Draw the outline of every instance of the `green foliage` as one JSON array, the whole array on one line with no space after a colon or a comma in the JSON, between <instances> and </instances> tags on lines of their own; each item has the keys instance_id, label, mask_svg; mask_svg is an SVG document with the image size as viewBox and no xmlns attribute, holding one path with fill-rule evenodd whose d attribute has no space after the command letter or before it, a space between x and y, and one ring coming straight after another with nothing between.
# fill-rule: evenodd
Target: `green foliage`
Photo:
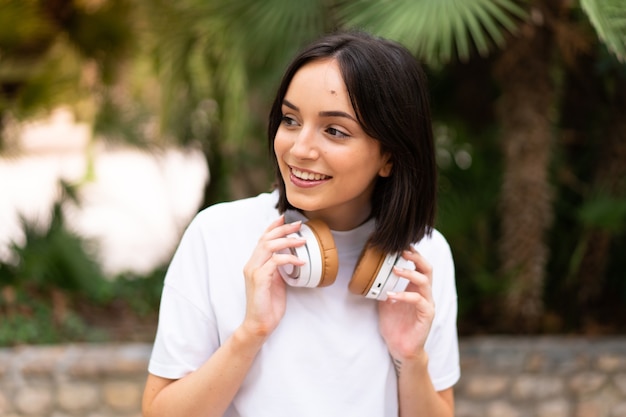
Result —
<instances>
[{"instance_id":1,"label":"green foliage","mask_svg":"<svg viewBox=\"0 0 626 417\"><path fill-rule=\"evenodd\" d=\"M500 181L501 167L494 163L497 159L493 131L472 132L462 123L451 121L446 122L436 122L434 131L436 140L439 172L439 204L437 227L449 241L454 256L459 298L459 326L462 333L479 331L481 326L488 328L493 326L493 316L498 300L506 290L504 283L497 275L497 257L493 256L497 248L497 239L498 223L496 201L493 196L497 194Z\"/></svg>"},{"instance_id":2,"label":"green foliage","mask_svg":"<svg viewBox=\"0 0 626 417\"><path fill-rule=\"evenodd\" d=\"M39 1L35 0L1 0L2 13L0 13L0 49L6 53L11 54L27 54L34 55L46 50L52 44L55 31L54 23L45 18L39 7Z\"/></svg>"},{"instance_id":3,"label":"green foliage","mask_svg":"<svg viewBox=\"0 0 626 417\"><path fill-rule=\"evenodd\" d=\"M282 70L294 53L307 42L323 33L342 28L367 29L403 42L432 64L446 62L458 53L465 59L469 57L475 47L483 55L494 45L502 46L505 33L515 29L515 20L525 16L524 11L511 0L476 0L460 2L442 1L388 1L356 0L347 2L315 0L296 2L280 0L259 1L251 0L188 0L177 2L152 0L139 3L150 33L145 39L161 82L160 113L159 119L161 132L183 144L202 142L211 172L212 180L207 192L205 204L231 199L240 194L227 181L237 174L240 179L257 175L248 173L249 166L240 162L248 159L245 155L264 141L267 109ZM203 117L202 129L197 128L197 114Z\"/></svg>"},{"instance_id":4,"label":"green foliage","mask_svg":"<svg viewBox=\"0 0 626 417\"><path fill-rule=\"evenodd\" d=\"M598 193L583 203L578 212L578 216L581 222L585 227L600 229L612 234L618 235L626 230L626 198L617 198L609 194L603 193Z\"/></svg>"},{"instance_id":5,"label":"green foliage","mask_svg":"<svg viewBox=\"0 0 626 417\"><path fill-rule=\"evenodd\" d=\"M0 0L0 150L7 150L5 128L8 121L41 116L60 106L73 107L79 117L92 121L98 112L98 93L111 87L118 78L120 66L136 46L134 42L139 25L134 24L134 2L127 0L109 0L101 2L81 2L70 0L49 1L45 0Z\"/></svg>"},{"instance_id":6,"label":"green foliage","mask_svg":"<svg viewBox=\"0 0 626 417\"><path fill-rule=\"evenodd\" d=\"M0 262L0 346L27 343L54 343L72 341L103 341L113 337L106 329L91 325L85 315L115 315L107 312L110 308L126 310L126 315L121 319L154 315L158 308L164 273L164 269L158 269L145 278L129 274L110 280L104 276L96 259L93 245L70 230L66 224L63 207L76 200L74 187L62 183L62 197L53 205L51 222L47 228L21 220L26 242L20 245L16 244L12 246L13 261Z\"/></svg>"},{"instance_id":7,"label":"green foliage","mask_svg":"<svg viewBox=\"0 0 626 417\"><path fill-rule=\"evenodd\" d=\"M3 113L26 117L61 103L74 103L95 124L95 131L135 144L147 145L146 127L155 122L161 126L158 135L180 144L202 143L212 171L211 186L219 190L208 196L206 204L234 197L230 179L257 176L264 149L267 106L285 63L302 44L323 32L339 28L361 28L401 42L438 71L431 77L441 180L438 227L451 243L456 263L461 324L471 322L489 331L499 313L498 302L508 291L498 271L498 199L502 169L493 113L498 94L492 80L494 61L509 54L505 41L530 14L530 2L509 0L353 0L349 1L225 0L110 0L103 2L24 0L0 0L0 129ZM126 274L109 281L104 278L94 257L94 245L68 230L63 217L65 200L54 205L51 225L46 230L23 221L25 244L13 246L13 260L0 264L0 344L96 339L108 336L95 332L83 314L85 305L115 311L128 308L140 316L153 314L158 306L164 269L144 278ZM625 257L626 206L621 193L570 193L558 178L575 176L572 187L587 190L593 179L595 148L579 160L554 162L555 222L551 235L551 257L545 290L547 310L567 323L576 323L586 305L577 299L578 279L585 254L599 233L608 240L606 270L593 277L605 283L602 295L615 306L626 304ZM626 55L626 3L622 0L583 0L568 3L560 16L553 15L541 24L549 31L577 35L570 39L586 39L588 27L581 24L582 12L572 21L570 12L580 5L605 46L622 61ZM608 75L625 70L613 57L596 58L588 50L601 79L596 83L582 70L580 78L590 91L605 83L607 91L598 94L619 107L620 84ZM586 142L591 141L593 127L558 125L559 102L551 118L555 132L579 129ZM582 108L576 121L599 118ZM125 76L122 84L110 88L121 67ZM551 72L569 71L556 58ZM607 107L594 101L597 114L606 114ZM557 330L581 329L563 324Z\"/></svg>"},{"instance_id":8,"label":"green foliage","mask_svg":"<svg viewBox=\"0 0 626 417\"><path fill-rule=\"evenodd\" d=\"M118 276L111 282L112 288L111 292L115 294L115 298L121 299L126 301L132 310L141 316L147 316L156 312L160 303L164 277L167 269L165 265L157 268L150 273L144 276L139 276L129 273Z\"/></svg>"},{"instance_id":9,"label":"green foliage","mask_svg":"<svg viewBox=\"0 0 626 417\"><path fill-rule=\"evenodd\" d=\"M66 1L60 8L58 3L50 6L43 7L67 37L71 45L78 51L80 56L97 62L100 74L100 79L106 84L111 84L116 78L115 74L120 61L130 51L135 40L134 32L135 26L131 24L133 13L132 1L127 0L106 0L95 7L81 6L79 2L73 1Z\"/></svg>"},{"instance_id":10,"label":"green foliage","mask_svg":"<svg viewBox=\"0 0 626 417\"><path fill-rule=\"evenodd\" d=\"M63 47L68 45L58 37L58 29L53 22L48 19L41 9L38 0L0 0L0 60L0 119L9 110L19 117L31 115L69 99L68 91L74 88L80 76L72 51ZM65 61L61 63L60 55L64 55ZM62 48L65 52L61 53Z\"/></svg>"},{"instance_id":11,"label":"green foliage","mask_svg":"<svg viewBox=\"0 0 626 417\"><path fill-rule=\"evenodd\" d=\"M0 325L0 346L11 346L21 344L42 344L61 343L69 341L78 341L99 342L107 340L107 334L102 330L89 326L82 317L73 311L67 311L55 316L55 309L51 302L10 286L0 286L0 311L2 318Z\"/></svg>"},{"instance_id":12,"label":"green foliage","mask_svg":"<svg viewBox=\"0 0 626 417\"><path fill-rule=\"evenodd\" d=\"M580 2L582 7L600 38L615 55L623 62L626 60L626 3L622 0L581 0Z\"/></svg>"},{"instance_id":13,"label":"green foliage","mask_svg":"<svg viewBox=\"0 0 626 417\"><path fill-rule=\"evenodd\" d=\"M104 137L108 143L119 143L145 149L155 145L155 138L145 133L145 128L149 123L152 115L149 108L145 103L141 103L141 99L128 98L122 102L116 101L110 91L106 91L102 94L100 107L94 121L93 130Z\"/></svg>"},{"instance_id":14,"label":"green foliage","mask_svg":"<svg viewBox=\"0 0 626 417\"><path fill-rule=\"evenodd\" d=\"M505 42L504 32L516 32L517 25L516 19L526 19L526 12L513 1L507 0L441 0L437 1L419 0L381 1L371 0L358 0L346 3L342 10L346 24L350 27L364 28L380 35L402 42L428 63L437 66L459 57L463 61L469 59L475 49L482 55L487 55L495 46L503 48Z\"/></svg>"},{"instance_id":15,"label":"green foliage","mask_svg":"<svg viewBox=\"0 0 626 417\"><path fill-rule=\"evenodd\" d=\"M25 237L25 243L21 245L13 244L12 249L16 264L7 263L0 265L9 277L6 281L20 288L26 289L31 288L48 295L55 289L59 288L69 292L81 293L96 300L103 300L110 296L104 283L104 278L98 264L93 258L93 253L87 252L88 242L67 229L62 205L73 197L74 193L72 187L66 184L62 184L63 192L61 198L53 204L51 221L48 227L42 227L36 223L30 223L22 217L22 227Z\"/></svg>"},{"instance_id":16,"label":"green foliage","mask_svg":"<svg viewBox=\"0 0 626 417\"><path fill-rule=\"evenodd\" d=\"M261 2L252 2L248 0L223 0L214 2L216 12L223 16L241 37L241 46L246 52L247 68L262 69L269 66L269 71L275 76L295 53L300 46L310 41L321 33L336 29L340 23L327 1L319 0L308 0L299 2L279 0L269 0Z\"/></svg>"}]
</instances>

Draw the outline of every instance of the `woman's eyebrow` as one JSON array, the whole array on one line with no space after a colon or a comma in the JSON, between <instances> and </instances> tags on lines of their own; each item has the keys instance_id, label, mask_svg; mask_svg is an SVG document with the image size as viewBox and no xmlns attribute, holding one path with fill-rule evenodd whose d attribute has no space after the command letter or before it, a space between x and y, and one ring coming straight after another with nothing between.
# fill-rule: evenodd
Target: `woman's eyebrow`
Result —
<instances>
[{"instance_id":1,"label":"woman's eyebrow","mask_svg":"<svg viewBox=\"0 0 626 417\"><path fill-rule=\"evenodd\" d=\"M296 111L299 111L299 108L287 100L285 99L283 99L283 105L284 105Z\"/></svg>"},{"instance_id":2,"label":"woman's eyebrow","mask_svg":"<svg viewBox=\"0 0 626 417\"><path fill-rule=\"evenodd\" d=\"M319 114L320 117L343 117L351 120L357 123L359 122L351 115L345 112L341 111L320 111ZM283 99L283 105L297 111L301 110L292 103L285 99Z\"/></svg>"},{"instance_id":3,"label":"woman's eyebrow","mask_svg":"<svg viewBox=\"0 0 626 417\"><path fill-rule=\"evenodd\" d=\"M341 111L320 111L318 116L325 117L342 117L347 118L357 123L359 122L351 115L345 112Z\"/></svg>"}]
</instances>

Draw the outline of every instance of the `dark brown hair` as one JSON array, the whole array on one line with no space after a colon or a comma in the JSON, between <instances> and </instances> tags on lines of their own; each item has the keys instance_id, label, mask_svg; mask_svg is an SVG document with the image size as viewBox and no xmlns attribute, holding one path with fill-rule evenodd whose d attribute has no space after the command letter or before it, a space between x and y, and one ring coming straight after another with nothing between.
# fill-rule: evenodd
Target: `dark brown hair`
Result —
<instances>
[{"instance_id":1,"label":"dark brown hair","mask_svg":"<svg viewBox=\"0 0 626 417\"><path fill-rule=\"evenodd\" d=\"M435 220L437 176L427 82L423 69L407 49L397 43L361 32L343 32L325 36L312 43L298 54L286 70L278 90L269 115L268 136L271 157L275 168L277 187L279 191L278 209L281 213L288 209L294 209L287 200L284 181L281 177L273 147L274 139L282 118L282 104L289 85L296 72L307 63L321 59L333 58L337 60L354 110L364 131L379 142L383 153L390 153L393 165L391 174L388 178L378 177L372 197L372 214L376 219L376 228L370 239L371 244L386 252L398 252L431 233Z\"/></svg>"}]
</instances>

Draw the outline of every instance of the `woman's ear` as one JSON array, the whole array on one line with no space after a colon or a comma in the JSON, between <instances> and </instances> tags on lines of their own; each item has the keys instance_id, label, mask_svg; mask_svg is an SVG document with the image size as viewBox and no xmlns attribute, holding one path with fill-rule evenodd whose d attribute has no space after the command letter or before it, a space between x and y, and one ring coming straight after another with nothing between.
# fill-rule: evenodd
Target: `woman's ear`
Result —
<instances>
[{"instance_id":1,"label":"woman's ear","mask_svg":"<svg viewBox=\"0 0 626 417\"><path fill-rule=\"evenodd\" d=\"M384 158L384 163L380 169L378 173L379 176L384 177L388 177L391 175L393 164L391 160L391 156L390 154L386 154Z\"/></svg>"}]
</instances>

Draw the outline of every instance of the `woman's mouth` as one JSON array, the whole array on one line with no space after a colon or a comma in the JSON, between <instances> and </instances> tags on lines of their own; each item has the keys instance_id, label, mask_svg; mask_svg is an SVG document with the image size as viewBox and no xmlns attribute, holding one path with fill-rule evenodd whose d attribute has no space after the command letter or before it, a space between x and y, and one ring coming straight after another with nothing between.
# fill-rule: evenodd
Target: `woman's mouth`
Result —
<instances>
[{"instance_id":1,"label":"woman's mouth","mask_svg":"<svg viewBox=\"0 0 626 417\"><path fill-rule=\"evenodd\" d=\"M325 180L331 178L331 177L323 174L306 171L303 171L293 167L290 167L291 173L295 178L306 181L320 181Z\"/></svg>"}]
</instances>

